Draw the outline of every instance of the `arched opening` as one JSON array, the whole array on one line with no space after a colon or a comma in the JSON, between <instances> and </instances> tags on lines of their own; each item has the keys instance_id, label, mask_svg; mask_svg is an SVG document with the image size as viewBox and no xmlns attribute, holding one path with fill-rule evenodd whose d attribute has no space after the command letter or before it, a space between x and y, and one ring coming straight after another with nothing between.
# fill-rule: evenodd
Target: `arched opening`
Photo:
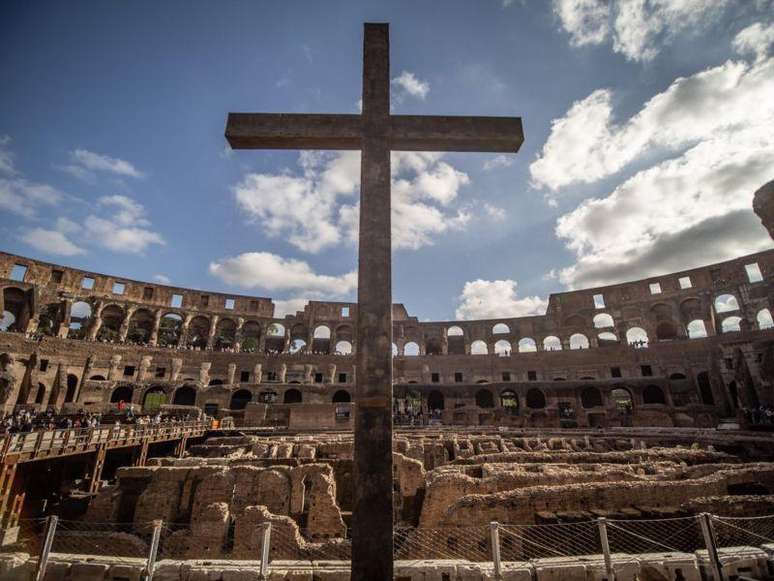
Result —
<instances>
[{"instance_id":1,"label":"arched opening","mask_svg":"<svg viewBox=\"0 0 774 581\"><path fill-rule=\"evenodd\" d=\"M633 399L629 390L624 388L616 388L610 391L610 398L616 409L626 414L630 414L633 409Z\"/></svg>"},{"instance_id":2,"label":"arched opening","mask_svg":"<svg viewBox=\"0 0 774 581\"><path fill-rule=\"evenodd\" d=\"M37 329L38 333L48 336L56 336L58 332L60 321L60 304L49 304L42 308L38 318L38 324ZM0 323L0 329L3 327Z\"/></svg>"},{"instance_id":3,"label":"arched opening","mask_svg":"<svg viewBox=\"0 0 774 581\"><path fill-rule=\"evenodd\" d=\"M759 310L756 316L757 323L760 330L768 329L774 327L774 320L769 309L764 307L763 309Z\"/></svg>"},{"instance_id":4,"label":"arched opening","mask_svg":"<svg viewBox=\"0 0 774 581\"><path fill-rule=\"evenodd\" d=\"M276 391L268 389L270 390L265 390L261 391L258 395L258 402L266 404L272 404L277 401L278 395Z\"/></svg>"},{"instance_id":5,"label":"arched opening","mask_svg":"<svg viewBox=\"0 0 774 581\"><path fill-rule=\"evenodd\" d=\"M536 388L532 388L527 391L526 396L526 404L528 408L533 409L542 409L546 407L546 400L545 396L542 391Z\"/></svg>"},{"instance_id":6,"label":"arched opening","mask_svg":"<svg viewBox=\"0 0 774 581\"><path fill-rule=\"evenodd\" d=\"M334 403L347 403L351 402L351 397L348 391L344 390L338 390L333 394L332 401Z\"/></svg>"},{"instance_id":7,"label":"arched opening","mask_svg":"<svg viewBox=\"0 0 774 581\"><path fill-rule=\"evenodd\" d=\"M134 312L130 320L127 335L126 342L143 345L147 343L151 336L155 322L155 316L150 310L141 308Z\"/></svg>"},{"instance_id":8,"label":"arched opening","mask_svg":"<svg viewBox=\"0 0 774 581\"><path fill-rule=\"evenodd\" d=\"M510 334L510 329L508 325L504 323L498 323L493 326L492 330L492 334L496 335L501 334Z\"/></svg>"},{"instance_id":9,"label":"arched opening","mask_svg":"<svg viewBox=\"0 0 774 581\"><path fill-rule=\"evenodd\" d=\"M631 346L637 348L647 348L649 339L647 333L643 328L639 327L633 327L628 329L626 335L627 343Z\"/></svg>"},{"instance_id":10,"label":"arched opening","mask_svg":"<svg viewBox=\"0 0 774 581\"><path fill-rule=\"evenodd\" d=\"M306 341L298 338L291 340L289 348L289 353L293 354L301 352L305 349L306 345Z\"/></svg>"},{"instance_id":11,"label":"arched opening","mask_svg":"<svg viewBox=\"0 0 774 581\"><path fill-rule=\"evenodd\" d=\"M665 395L663 391L659 386L655 385L649 385L644 388L643 393L643 404L666 404L666 400Z\"/></svg>"},{"instance_id":12,"label":"arched opening","mask_svg":"<svg viewBox=\"0 0 774 581\"><path fill-rule=\"evenodd\" d=\"M330 353L330 347L331 329L325 325L319 325L314 329L313 336L312 351L313 353L328 354Z\"/></svg>"},{"instance_id":13,"label":"arched opening","mask_svg":"<svg viewBox=\"0 0 774 581\"><path fill-rule=\"evenodd\" d=\"M288 404L302 403L302 392L297 389L293 388L285 391L283 398L283 403Z\"/></svg>"},{"instance_id":14,"label":"arched opening","mask_svg":"<svg viewBox=\"0 0 774 581\"><path fill-rule=\"evenodd\" d=\"M203 316L196 316L189 322L188 337L188 346L199 349L203 349L206 348L208 341L210 326L210 320Z\"/></svg>"},{"instance_id":15,"label":"arched opening","mask_svg":"<svg viewBox=\"0 0 774 581\"><path fill-rule=\"evenodd\" d=\"M494 351L496 355L503 356L509 356L511 353L511 344L506 340L501 339L495 343L494 347Z\"/></svg>"},{"instance_id":16,"label":"arched opening","mask_svg":"<svg viewBox=\"0 0 774 581\"><path fill-rule=\"evenodd\" d=\"M28 297L28 293L18 288L12 287L3 289L4 308L2 322L0 330L12 332L25 332L30 314L30 303Z\"/></svg>"},{"instance_id":17,"label":"arched opening","mask_svg":"<svg viewBox=\"0 0 774 581\"><path fill-rule=\"evenodd\" d=\"M447 349L449 354L465 355L465 343L464 332L462 328L458 326L451 326L446 330L447 338Z\"/></svg>"},{"instance_id":18,"label":"arched opening","mask_svg":"<svg viewBox=\"0 0 774 581\"><path fill-rule=\"evenodd\" d=\"M543 339L543 347L545 351L558 351L562 350L562 346L561 342L559 338L555 336L549 336Z\"/></svg>"},{"instance_id":19,"label":"arched opening","mask_svg":"<svg viewBox=\"0 0 774 581\"><path fill-rule=\"evenodd\" d=\"M68 374L66 379L67 383L67 387L65 396L65 400L66 403L75 401L77 394L78 380L77 376L72 374Z\"/></svg>"},{"instance_id":20,"label":"arched opening","mask_svg":"<svg viewBox=\"0 0 774 581\"><path fill-rule=\"evenodd\" d=\"M178 388L174 393L172 403L176 405L189 406L194 406L196 402L197 393L195 388L193 386L185 385Z\"/></svg>"},{"instance_id":21,"label":"arched opening","mask_svg":"<svg viewBox=\"0 0 774 581\"><path fill-rule=\"evenodd\" d=\"M656 335L658 341L669 341L675 339L677 336L677 326L673 322L669 321L661 321L656 328Z\"/></svg>"},{"instance_id":22,"label":"arched opening","mask_svg":"<svg viewBox=\"0 0 774 581\"><path fill-rule=\"evenodd\" d=\"M535 340L531 338L527 337L519 340L518 345L518 349L519 353L537 352L537 346Z\"/></svg>"},{"instance_id":23,"label":"arched opening","mask_svg":"<svg viewBox=\"0 0 774 581\"><path fill-rule=\"evenodd\" d=\"M404 344L403 355L406 356L418 356L420 351L419 346L416 342L412 341Z\"/></svg>"},{"instance_id":24,"label":"arched opening","mask_svg":"<svg viewBox=\"0 0 774 581\"><path fill-rule=\"evenodd\" d=\"M595 387L586 387L581 394L581 403L583 408L586 409L597 407L601 407L603 403L601 392Z\"/></svg>"},{"instance_id":25,"label":"arched opening","mask_svg":"<svg viewBox=\"0 0 774 581\"><path fill-rule=\"evenodd\" d=\"M606 313L600 313L594 316L593 321L594 327L598 329L614 327L614 320L612 316Z\"/></svg>"},{"instance_id":26,"label":"arched opening","mask_svg":"<svg viewBox=\"0 0 774 581\"><path fill-rule=\"evenodd\" d=\"M261 325L255 321L248 321L243 325L241 334L240 349L241 352L254 353L258 350L261 333Z\"/></svg>"},{"instance_id":27,"label":"arched opening","mask_svg":"<svg viewBox=\"0 0 774 581\"><path fill-rule=\"evenodd\" d=\"M116 304L105 306L100 315L101 324L97 336L97 340L108 342L115 342L119 340L120 332L125 315L124 310Z\"/></svg>"},{"instance_id":28,"label":"arched opening","mask_svg":"<svg viewBox=\"0 0 774 581\"><path fill-rule=\"evenodd\" d=\"M741 331L741 324L742 318L738 316L730 316L723 319L721 327L723 333L733 332L737 332Z\"/></svg>"},{"instance_id":29,"label":"arched opening","mask_svg":"<svg viewBox=\"0 0 774 581\"><path fill-rule=\"evenodd\" d=\"M216 328L214 343L213 345L215 350L221 351L228 350L233 348L236 340L236 324L234 320L226 318L219 321Z\"/></svg>"},{"instance_id":30,"label":"arched opening","mask_svg":"<svg viewBox=\"0 0 774 581\"><path fill-rule=\"evenodd\" d=\"M182 317L175 313L166 313L161 319L159 324L158 345L162 347L175 347L179 345L183 321Z\"/></svg>"},{"instance_id":31,"label":"arched opening","mask_svg":"<svg viewBox=\"0 0 774 581\"><path fill-rule=\"evenodd\" d=\"M337 341L335 348L335 353L339 355L351 355L353 348L351 341Z\"/></svg>"},{"instance_id":32,"label":"arched opening","mask_svg":"<svg viewBox=\"0 0 774 581\"><path fill-rule=\"evenodd\" d=\"M88 378L91 381L106 381L106 380L105 376L98 374L96 374Z\"/></svg>"},{"instance_id":33,"label":"arched opening","mask_svg":"<svg viewBox=\"0 0 774 581\"><path fill-rule=\"evenodd\" d=\"M34 401L35 404L43 404L45 396L46 390L46 386L42 383L38 383L37 389Z\"/></svg>"},{"instance_id":34,"label":"arched opening","mask_svg":"<svg viewBox=\"0 0 774 581\"><path fill-rule=\"evenodd\" d=\"M439 338L434 337L427 340L425 346L425 353L428 355L443 355L443 349L441 341Z\"/></svg>"},{"instance_id":35,"label":"arched opening","mask_svg":"<svg viewBox=\"0 0 774 581\"><path fill-rule=\"evenodd\" d=\"M282 353L285 348L285 337L286 331L284 325L274 322L269 325L266 331L265 350L268 353Z\"/></svg>"},{"instance_id":36,"label":"arched opening","mask_svg":"<svg viewBox=\"0 0 774 581\"><path fill-rule=\"evenodd\" d=\"M143 396L142 404L142 408L144 412L148 413L156 411L163 405L168 404L168 398L162 387L158 386L155 386L148 389Z\"/></svg>"},{"instance_id":37,"label":"arched opening","mask_svg":"<svg viewBox=\"0 0 774 581\"><path fill-rule=\"evenodd\" d=\"M693 389L691 384L684 373L674 373L669 376L670 382L670 388L672 403L675 407L683 407L692 403L693 397Z\"/></svg>"},{"instance_id":38,"label":"arched opening","mask_svg":"<svg viewBox=\"0 0 774 581\"><path fill-rule=\"evenodd\" d=\"M715 298L714 303L716 313L721 313L737 311L740 308L737 300L735 296L731 294L722 294Z\"/></svg>"},{"instance_id":39,"label":"arched opening","mask_svg":"<svg viewBox=\"0 0 774 581\"><path fill-rule=\"evenodd\" d=\"M231 410L244 410L249 402L252 400L252 394L249 390L241 389L234 392L231 398L229 406Z\"/></svg>"},{"instance_id":40,"label":"arched opening","mask_svg":"<svg viewBox=\"0 0 774 581\"><path fill-rule=\"evenodd\" d=\"M445 405L445 400L444 396L439 390L434 390L429 393L427 400L428 409L432 412L439 410L443 410Z\"/></svg>"},{"instance_id":41,"label":"arched opening","mask_svg":"<svg viewBox=\"0 0 774 581\"><path fill-rule=\"evenodd\" d=\"M589 340L584 334L580 333L576 333L570 336L570 350L589 349Z\"/></svg>"},{"instance_id":42,"label":"arched opening","mask_svg":"<svg viewBox=\"0 0 774 581\"><path fill-rule=\"evenodd\" d=\"M70 319L68 337L76 339L85 339L92 317L92 308L90 304L84 301L77 301L72 305L70 313Z\"/></svg>"},{"instance_id":43,"label":"arched opening","mask_svg":"<svg viewBox=\"0 0 774 581\"><path fill-rule=\"evenodd\" d=\"M484 408L486 409L494 407L494 400L493 395L491 391L487 389L480 389L476 392L475 397L476 405L480 408Z\"/></svg>"},{"instance_id":44,"label":"arched opening","mask_svg":"<svg viewBox=\"0 0 774 581\"><path fill-rule=\"evenodd\" d=\"M687 329L688 335L690 339L701 338L706 338L707 334L706 327L704 321L700 319L696 319L687 324Z\"/></svg>"},{"instance_id":45,"label":"arched opening","mask_svg":"<svg viewBox=\"0 0 774 581\"><path fill-rule=\"evenodd\" d=\"M217 379L211 379L208 384L208 386L219 386L224 384L224 380L215 378Z\"/></svg>"},{"instance_id":46,"label":"arched opening","mask_svg":"<svg viewBox=\"0 0 774 581\"><path fill-rule=\"evenodd\" d=\"M607 331L599 333L597 338L600 346L603 346L618 342L618 338L613 332Z\"/></svg>"},{"instance_id":47,"label":"arched opening","mask_svg":"<svg viewBox=\"0 0 774 581\"><path fill-rule=\"evenodd\" d=\"M488 354L488 349L487 345L484 341L480 340L475 340L471 345L471 355L484 355Z\"/></svg>"},{"instance_id":48,"label":"arched opening","mask_svg":"<svg viewBox=\"0 0 774 581\"><path fill-rule=\"evenodd\" d=\"M124 402L128 403L132 401L133 393L133 388L128 385L121 385L114 389L111 395L110 399L110 403L117 403Z\"/></svg>"},{"instance_id":49,"label":"arched opening","mask_svg":"<svg viewBox=\"0 0 774 581\"><path fill-rule=\"evenodd\" d=\"M697 374L696 378L702 402L706 405L713 405L715 404L708 372L703 371Z\"/></svg>"},{"instance_id":50,"label":"arched opening","mask_svg":"<svg viewBox=\"0 0 774 581\"><path fill-rule=\"evenodd\" d=\"M519 409L519 403L517 395L514 391L510 390L504 390L500 395L500 399L501 407L511 414L517 414Z\"/></svg>"}]
</instances>

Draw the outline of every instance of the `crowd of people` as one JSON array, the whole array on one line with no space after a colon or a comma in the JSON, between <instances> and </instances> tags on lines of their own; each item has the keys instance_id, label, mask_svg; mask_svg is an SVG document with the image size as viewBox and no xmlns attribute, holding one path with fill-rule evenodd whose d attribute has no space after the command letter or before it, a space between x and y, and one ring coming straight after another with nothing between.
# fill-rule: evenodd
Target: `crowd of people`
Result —
<instances>
[{"instance_id":1,"label":"crowd of people","mask_svg":"<svg viewBox=\"0 0 774 581\"><path fill-rule=\"evenodd\" d=\"M745 420L748 424L755 425L774 426L774 407L761 405L761 406L750 408L743 408L742 410Z\"/></svg>"},{"instance_id":2,"label":"crowd of people","mask_svg":"<svg viewBox=\"0 0 774 581\"><path fill-rule=\"evenodd\" d=\"M127 407L124 413L106 415L84 411L80 411L76 414L57 414L52 410L41 411L27 410L19 410L4 416L0 422L0 434L26 433L27 432L60 429L84 429L125 425L152 426L172 424L182 422L194 421L198 419L189 414L183 417L158 411L152 414L135 414L131 407Z\"/></svg>"}]
</instances>

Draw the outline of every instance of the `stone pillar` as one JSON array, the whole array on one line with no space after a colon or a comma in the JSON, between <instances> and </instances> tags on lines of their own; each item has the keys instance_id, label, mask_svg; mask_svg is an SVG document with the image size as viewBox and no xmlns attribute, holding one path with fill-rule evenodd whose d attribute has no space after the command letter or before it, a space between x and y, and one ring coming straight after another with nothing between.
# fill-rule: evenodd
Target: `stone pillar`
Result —
<instances>
[{"instance_id":1,"label":"stone pillar","mask_svg":"<svg viewBox=\"0 0 774 581\"><path fill-rule=\"evenodd\" d=\"M241 352L242 332L245 321L243 317L237 317L237 324L235 332L234 349L237 352Z\"/></svg>"},{"instance_id":2,"label":"stone pillar","mask_svg":"<svg viewBox=\"0 0 774 581\"><path fill-rule=\"evenodd\" d=\"M310 364L306 364L304 367L304 383L308 384L312 383L312 375L314 370L314 366Z\"/></svg>"},{"instance_id":3,"label":"stone pillar","mask_svg":"<svg viewBox=\"0 0 774 581\"><path fill-rule=\"evenodd\" d=\"M265 328L261 333L258 340L258 345L256 349L256 352L261 354L265 353L266 332Z\"/></svg>"},{"instance_id":4,"label":"stone pillar","mask_svg":"<svg viewBox=\"0 0 774 581\"><path fill-rule=\"evenodd\" d=\"M151 366L152 362L152 356L146 355L141 358L140 365L138 371L137 377L137 381L140 382L146 381L148 376L148 372Z\"/></svg>"},{"instance_id":5,"label":"stone pillar","mask_svg":"<svg viewBox=\"0 0 774 581\"><path fill-rule=\"evenodd\" d=\"M59 325L57 332L57 337L62 338L67 338L69 331L69 327L71 320L71 313L73 301L70 299L65 299L63 302L63 312L62 319Z\"/></svg>"},{"instance_id":6,"label":"stone pillar","mask_svg":"<svg viewBox=\"0 0 774 581\"><path fill-rule=\"evenodd\" d=\"M209 383L209 371L211 367L211 362L202 362L200 366L199 381L202 386L207 386Z\"/></svg>"},{"instance_id":7,"label":"stone pillar","mask_svg":"<svg viewBox=\"0 0 774 581\"><path fill-rule=\"evenodd\" d=\"M336 383L336 374L337 368L336 364L328 364L328 369L329 383Z\"/></svg>"},{"instance_id":8,"label":"stone pillar","mask_svg":"<svg viewBox=\"0 0 774 581\"><path fill-rule=\"evenodd\" d=\"M286 327L282 352L286 354L289 350L290 342L291 342L290 329Z\"/></svg>"},{"instance_id":9,"label":"stone pillar","mask_svg":"<svg viewBox=\"0 0 774 581\"><path fill-rule=\"evenodd\" d=\"M193 313L186 314L182 323L180 331L179 346L186 346L188 342L189 328L193 317Z\"/></svg>"},{"instance_id":10,"label":"stone pillar","mask_svg":"<svg viewBox=\"0 0 774 581\"><path fill-rule=\"evenodd\" d=\"M280 367L278 378L279 382L282 383L286 383L287 373L287 365L286 363L282 363Z\"/></svg>"},{"instance_id":11,"label":"stone pillar","mask_svg":"<svg viewBox=\"0 0 774 581\"><path fill-rule=\"evenodd\" d=\"M219 315L213 315L211 319L206 348L209 350L212 350L214 345L215 336L219 319Z\"/></svg>"},{"instance_id":12,"label":"stone pillar","mask_svg":"<svg viewBox=\"0 0 774 581\"><path fill-rule=\"evenodd\" d=\"M155 311L155 315L153 327L148 343L149 346L157 346L161 320L163 315L163 311L159 309Z\"/></svg>"},{"instance_id":13,"label":"stone pillar","mask_svg":"<svg viewBox=\"0 0 774 581\"><path fill-rule=\"evenodd\" d=\"M108 376L108 380L116 380L120 378L119 371L120 363L121 365L122 355L116 354L111 357L109 371Z\"/></svg>"},{"instance_id":14,"label":"stone pillar","mask_svg":"<svg viewBox=\"0 0 774 581\"><path fill-rule=\"evenodd\" d=\"M97 336L102 325L102 321L101 317L104 307L104 303L101 301L96 304L94 309L93 316L93 321L89 330L88 338L92 341L96 340Z\"/></svg>"},{"instance_id":15,"label":"stone pillar","mask_svg":"<svg viewBox=\"0 0 774 581\"><path fill-rule=\"evenodd\" d=\"M229 385L233 385L235 381L236 365L235 363L229 363L228 366L227 384Z\"/></svg>"},{"instance_id":16,"label":"stone pillar","mask_svg":"<svg viewBox=\"0 0 774 581\"><path fill-rule=\"evenodd\" d=\"M178 380L182 368L183 360L180 358L173 358L171 363L171 367L170 380L174 382Z\"/></svg>"},{"instance_id":17,"label":"stone pillar","mask_svg":"<svg viewBox=\"0 0 774 581\"><path fill-rule=\"evenodd\" d=\"M135 312L137 307L135 306L130 306L126 309L124 318L120 327L119 334L119 341L123 343L126 341L127 336L131 319Z\"/></svg>"},{"instance_id":18,"label":"stone pillar","mask_svg":"<svg viewBox=\"0 0 774 581\"><path fill-rule=\"evenodd\" d=\"M261 363L257 363L254 367L253 375L254 377L254 382L259 385L262 381L262 365Z\"/></svg>"}]
</instances>

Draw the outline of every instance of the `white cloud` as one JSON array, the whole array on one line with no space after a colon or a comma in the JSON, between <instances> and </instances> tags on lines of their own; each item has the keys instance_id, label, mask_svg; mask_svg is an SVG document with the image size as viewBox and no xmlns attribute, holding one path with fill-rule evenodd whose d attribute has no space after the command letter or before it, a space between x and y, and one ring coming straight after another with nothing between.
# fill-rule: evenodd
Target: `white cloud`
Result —
<instances>
[{"instance_id":1,"label":"white cloud","mask_svg":"<svg viewBox=\"0 0 774 581\"><path fill-rule=\"evenodd\" d=\"M35 216L37 209L41 206L55 206L64 196L56 189L46 184L30 182L21 178L4 179L0 177L0 208L30 219Z\"/></svg>"},{"instance_id":2,"label":"white cloud","mask_svg":"<svg viewBox=\"0 0 774 581\"><path fill-rule=\"evenodd\" d=\"M662 45L670 43L675 37L698 33L705 30L723 15L727 7L735 3L730 0L553 0L553 9L562 27L570 36L570 41L573 46L596 45L611 42L613 51L622 54L627 60L646 61L653 59L660 51Z\"/></svg>"},{"instance_id":3,"label":"white cloud","mask_svg":"<svg viewBox=\"0 0 774 581\"><path fill-rule=\"evenodd\" d=\"M509 279L491 281L479 279L465 283L462 293L458 298L459 303L455 312L455 317L462 320L479 319L493 319L545 314L548 301L536 296L517 298L517 282Z\"/></svg>"},{"instance_id":4,"label":"white cloud","mask_svg":"<svg viewBox=\"0 0 774 581\"><path fill-rule=\"evenodd\" d=\"M726 130L771 124L774 113L774 58L751 64L740 61L730 61L688 77L676 79L668 88L645 103L640 111L628 120L618 123L613 119L612 92L605 89L597 90L586 98L573 104L565 116L552 122L552 130L537 160L530 165L530 172L534 186L555 190L574 183L592 183L616 173L640 158L673 152Z\"/></svg>"},{"instance_id":5,"label":"white cloud","mask_svg":"<svg viewBox=\"0 0 774 581\"><path fill-rule=\"evenodd\" d=\"M145 216L144 206L125 196L116 195L100 197L97 202L98 208L108 211L108 215L99 216L94 214L88 215L83 223L84 235L92 241L114 252L136 254L143 254L151 244L164 245L165 241L160 234L143 227L150 225Z\"/></svg>"},{"instance_id":6,"label":"white cloud","mask_svg":"<svg viewBox=\"0 0 774 581\"><path fill-rule=\"evenodd\" d=\"M299 155L300 175L280 174L248 174L234 189L237 203L249 219L259 223L270 237L286 237L288 242L306 252L315 253L346 241L352 242L357 238L360 167L359 152L324 153L305 152ZM461 187L469 183L469 177L442 160L439 153L394 152L392 156L392 223L394 247L415 249L433 243L435 237L449 230L463 228L471 216L463 210L450 207L456 200Z\"/></svg>"},{"instance_id":7,"label":"white cloud","mask_svg":"<svg viewBox=\"0 0 774 581\"><path fill-rule=\"evenodd\" d=\"M89 181L93 181L94 177L94 172L104 172L122 176L139 178L144 176L134 165L127 161L101 154L96 153L83 149L76 149L70 153L71 163L61 167L61 169L76 177Z\"/></svg>"},{"instance_id":8,"label":"white cloud","mask_svg":"<svg viewBox=\"0 0 774 581\"><path fill-rule=\"evenodd\" d=\"M769 48L774 42L774 22L766 25L762 23L758 22L747 27L738 33L733 40L733 47L738 53L743 55L750 54L754 55L759 62L767 56Z\"/></svg>"},{"instance_id":9,"label":"white cloud","mask_svg":"<svg viewBox=\"0 0 774 581\"><path fill-rule=\"evenodd\" d=\"M483 207L486 214L489 218L495 221L503 221L506 217L506 213L504 209L493 205L488 203L484 203Z\"/></svg>"},{"instance_id":10,"label":"white cloud","mask_svg":"<svg viewBox=\"0 0 774 581\"><path fill-rule=\"evenodd\" d=\"M165 285L169 285L171 284L171 280L168 276L161 274L156 274L153 276L153 280L161 284Z\"/></svg>"},{"instance_id":11,"label":"white cloud","mask_svg":"<svg viewBox=\"0 0 774 581\"><path fill-rule=\"evenodd\" d=\"M0 138L0 173L4 173L10 175L14 175L16 172L13 156L9 146L10 146L11 138L7 135L2 135Z\"/></svg>"},{"instance_id":12,"label":"white cloud","mask_svg":"<svg viewBox=\"0 0 774 581\"><path fill-rule=\"evenodd\" d=\"M430 86L429 82L418 79L414 73L407 71L402 71L399 75L393 78L391 82L392 86L395 90L395 98L400 100L407 95L424 101L430 90Z\"/></svg>"},{"instance_id":13,"label":"white cloud","mask_svg":"<svg viewBox=\"0 0 774 581\"><path fill-rule=\"evenodd\" d=\"M293 298L295 299L280 300L274 299L271 301L275 304L274 317L278 318L282 318L288 315L294 315L299 311L303 311L305 307L308 303L308 299L302 298Z\"/></svg>"},{"instance_id":14,"label":"white cloud","mask_svg":"<svg viewBox=\"0 0 774 581\"><path fill-rule=\"evenodd\" d=\"M483 171L490 171L501 168L511 166L515 161L515 156L511 155L498 155L486 161L483 166Z\"/></svg>"},{"instance_id":15,"label":"white cloud","mask_svg":"<svg viewBox=\"0 0 774 581\"><path fill-rule=\"evenodd\" d=\"M34 228L26 232L22 237L22 241L39 250L48 254L66 256L72 256L85 253L84 249L78 246L69 239L65 233L59 230L47 230L43 228Z\"/></svg>"}]
</instances>

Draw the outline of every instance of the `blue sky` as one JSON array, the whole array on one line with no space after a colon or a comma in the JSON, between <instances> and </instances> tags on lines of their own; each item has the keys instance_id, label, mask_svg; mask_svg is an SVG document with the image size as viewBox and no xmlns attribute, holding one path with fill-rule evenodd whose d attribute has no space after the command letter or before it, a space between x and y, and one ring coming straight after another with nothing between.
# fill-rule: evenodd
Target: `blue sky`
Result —
<instances>
[{"instance_id":1,"label":"blue sky","mask_svg":"<svg viewBox=\"0 0 774 581\"><path fill-rule=\"evenodd\" d=\"M394 154L394 298L423 320L508 316L542 312L548 293L639 278L722 260L769 247L772 243L749 209L753 190L774 177L774 26L771 0L663 0L647 3L624 0L353 2L5 2L0 10L0 224L3 250L95 271L189 287L274 297L282 311L299 307L305 299L355 299L358 154L228 150L222 133L228 111L307 112L356 112L361 89L362 22L390 22L394 113L516 115L523 117L526 140L519 154Z\"/></svg>"}]
</instances>

